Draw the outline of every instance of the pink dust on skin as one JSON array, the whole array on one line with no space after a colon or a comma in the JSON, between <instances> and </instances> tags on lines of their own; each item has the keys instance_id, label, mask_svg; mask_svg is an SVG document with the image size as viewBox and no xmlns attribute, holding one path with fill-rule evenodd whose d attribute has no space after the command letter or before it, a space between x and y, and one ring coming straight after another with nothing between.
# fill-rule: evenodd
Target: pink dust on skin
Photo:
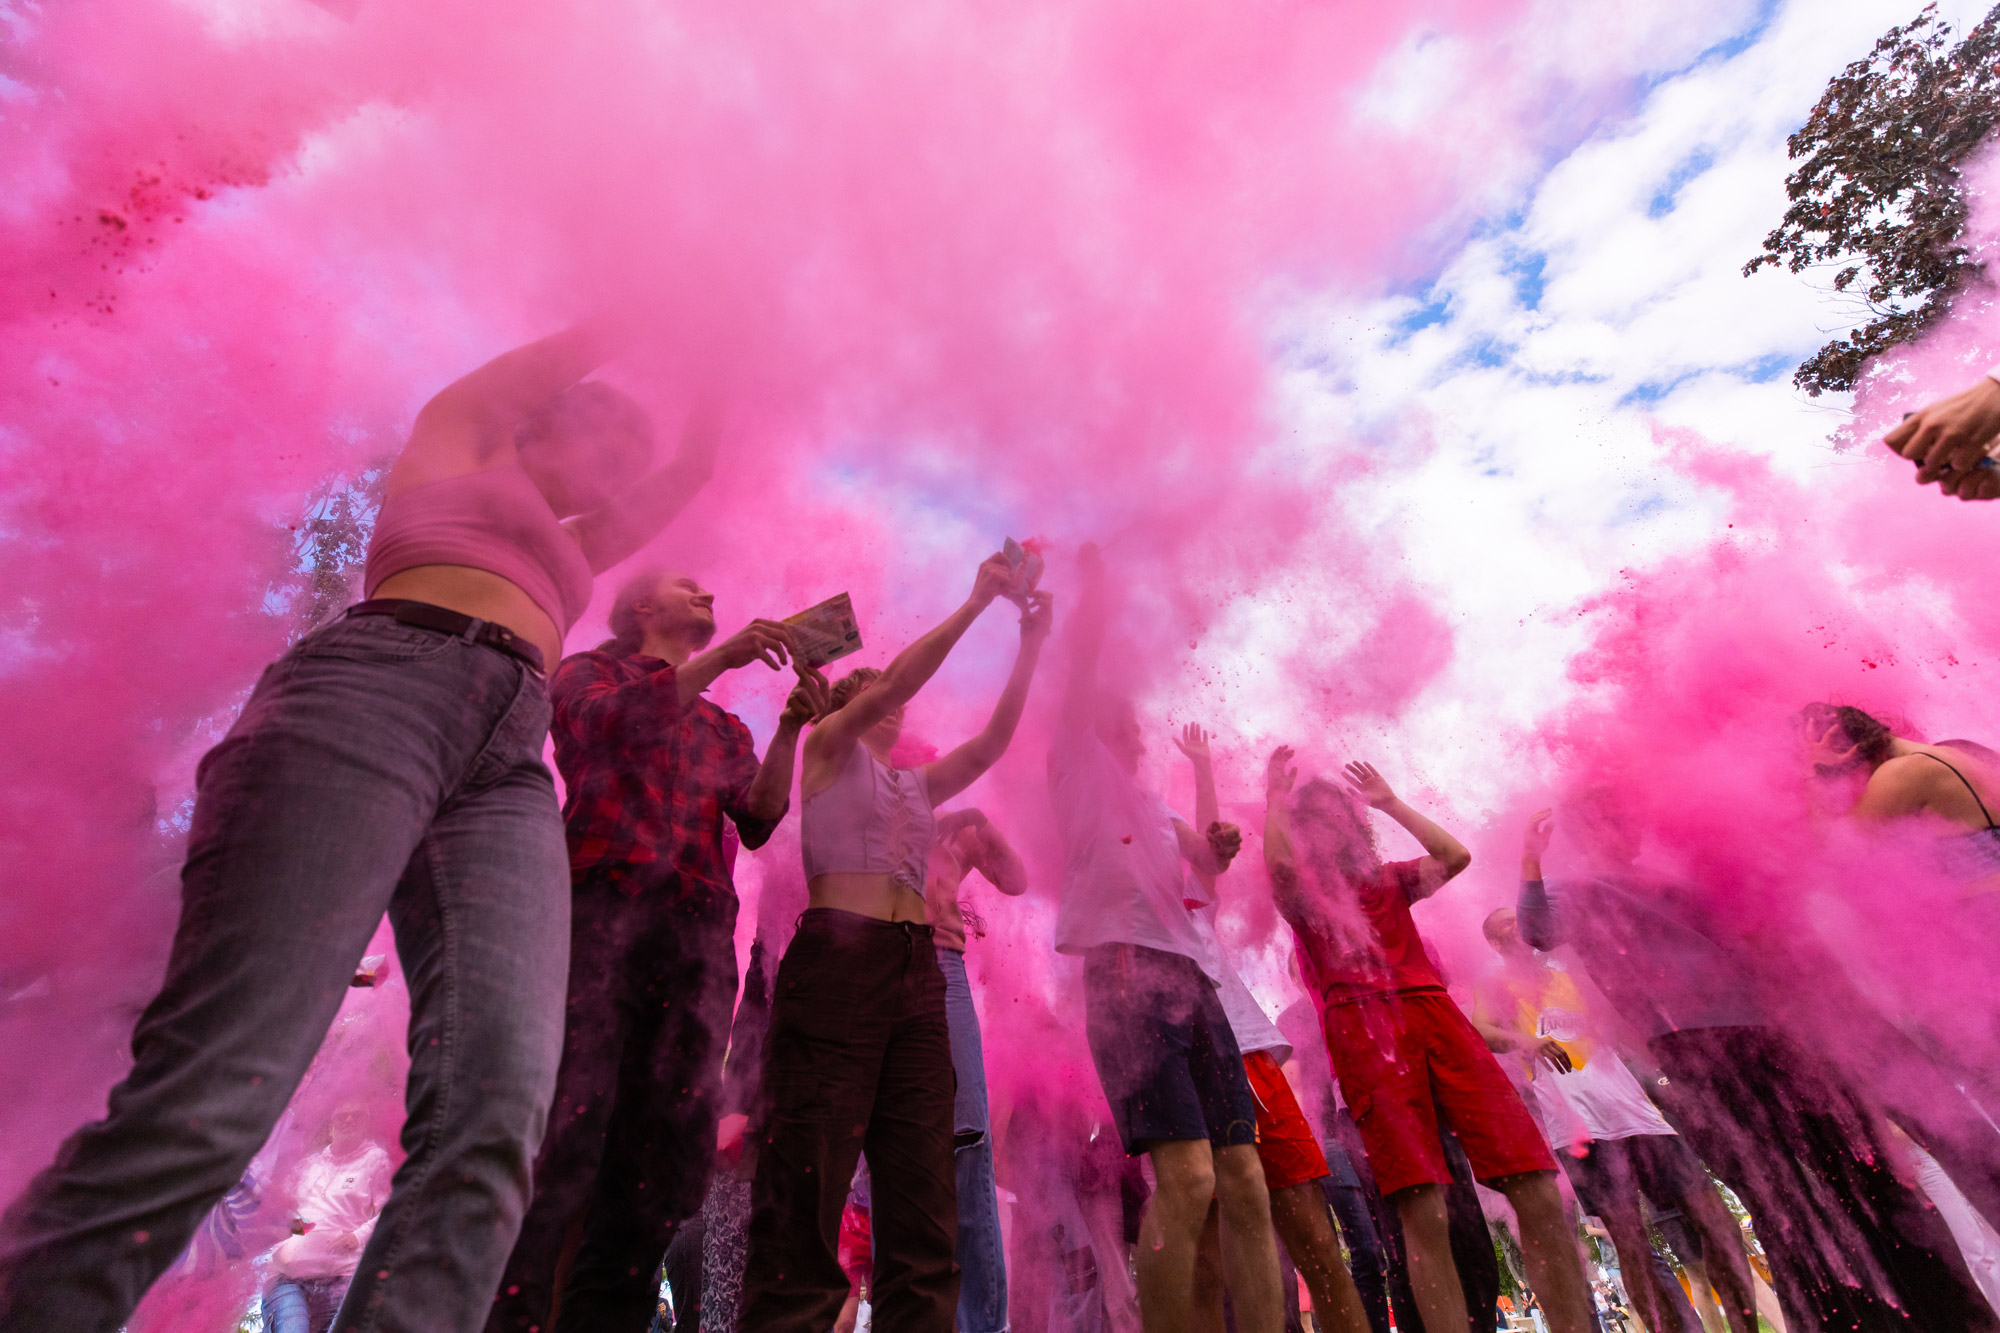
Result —
<instances>
[{"instance_id":1,"label":"pink dust on skin","mask_svg":"<svg viewBox=\"0 0 2000 1333\"><path fill-rule=\"evenodd\" d=\"M487 356L615 300L641 307L648 335L607 374L656 408L664 448L696 396L721 402L731 443L717 479L650 554L715 588L723 628L851 591L876 665L950 610L1007 531L1054 542L1048 586L1066 595L1077 541L1106 541L1124 602L1106 666L1151 701L1201 682L1200 716L1222 729L1232 682L1204 677L1200 650L1229 598L1258 596L1304 562L1350 569L1363 633L1329 660L1308 606L1275 668L1297 684L1303 743L1404 709L1451 654L1450 630L1379 549L1324 526L1321 500L1249 461L1271 428L1262 318L1304 290L1370 291L1415 274L1474 219L1500 159L1522 164L1574 133L1577 106L1615 106L1637 56L1548 73L1515 4L1041 4L911 9L863 29L831 3L766 14L725 5L361 4L352 23L293 0L210 6L133 0L20 15L0 142L11 194L0 220L1 673L0 746L16 772L0 805L0 844L15 879L0 905L0 988L0 1043L36 1076L0 1085L0 1194L11 1195L121 1072L131 1020L156 984L175 912L176 821L198 753L217 736L291 625L258 609L287 568L288 533L314 486L393 452L425 397ZM1836 502L1688 448L1687 466L1743 506L1746 533L1593 607L1606 628L1546 738L1521 738L1534 773L1619 766L1644 772L1661 811L1659 845L1785 907L1742 911L1753 924L1797 918L1778 850L1798 823L1781 722L1806 699L1866 687L1915 717L1975 700L1956 666L1992 660L1973 571L1993 567L1978 519L1846 478ZM1061 868L1041 769L1066 668L1065 601L1013 754L960 801L985 807L1027 859L1035 887L1024 901L982 895L995 934L973 947L998 1107L1019 1087L1096 1108L1073 969L1047 950ZM1365 113L1362 93L1394 52L1444 34L1473 50L1460 102L1481 108L1445 145ZM911 709L911 728L950 744L981 726L1014 651L1010 613L990 612ZM388 993L355 992L370 1034L334 1047L293 1113L301 1125L357 1087L377 1091L393 1133L400 1019ZM1226 886L1225 936L1252 949L1275 935L1252 838ZM752 666L715 689L767 737L784 683ZM193 1328L220 1297L193 1276L146 1307L147 1328ZM778 856L743 858L745 899L800 892ZM1149 782L1180 792L1165 709L1149 714ZM1260 749L1224 761L1225 818L1261 780ZM1508 865L1517 821L1462 832L1488 867ZM1898 588L1945 600L1955 619L1882 609ZM1983 714L1933 734L2000 735ZM744 912L750 923L784 930L796 911ZM1723 594L1754 587L1758 617Z\"/></svg>"}]
</instances>

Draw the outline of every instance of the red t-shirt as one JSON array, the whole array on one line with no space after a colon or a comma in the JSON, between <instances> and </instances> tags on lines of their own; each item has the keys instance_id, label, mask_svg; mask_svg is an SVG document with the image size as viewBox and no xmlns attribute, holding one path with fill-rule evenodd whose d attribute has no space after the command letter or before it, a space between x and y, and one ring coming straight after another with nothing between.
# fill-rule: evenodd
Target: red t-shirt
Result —
<instances>
[{"instance_id":1,"label":"red t-shirt","mask_svg":"<svg viewBox=\"0 0 2000 1333\"><path fill-rule=\"evenodd\" d=\"M1412 896L1419 886L1419 860L1385 863L1373 877L1350 886L1373 941L1345 942L1333 936L1321 922L1289 918L1299 942L1301 964L1307 982L1326 1004L1340 1003L1374 995L1445 990L1445 986L1425 948L1411 915Z\"/></svg>"}]
</instances>

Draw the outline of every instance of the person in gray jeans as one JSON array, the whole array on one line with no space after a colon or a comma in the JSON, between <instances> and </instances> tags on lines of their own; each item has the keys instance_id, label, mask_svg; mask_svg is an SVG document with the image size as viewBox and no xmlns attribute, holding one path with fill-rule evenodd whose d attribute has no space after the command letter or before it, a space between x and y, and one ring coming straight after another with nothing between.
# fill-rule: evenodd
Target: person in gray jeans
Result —
<instances>
[{"instance_id":1,"label":"person in gray jeans","mask_svg":"<svg viewBox=\"0 0 2000 1333\"><path fill-rule=\"evenodd\" d=\"M523 1211L561 1047L570 900L563 828L542 753L551 713L541 671L590 599L592 578L651 538L707 478L714 458L705 416L673 462L650 472L651 425L629 397L581 378L615 349L609 331L584 325L506 354L445 389L422 410L389 479L364 578L369 599L302 639L264 674L229 734L200 762L178 924L162 989L136 1025L133 1070L111 1093L107 1116L75 1133L0 1219L0 1330L12 1333L109 1333L118 1328L266 1140L329 1027L371 934L387 911L411 996L405 1161L356 1272L336 1329L472 1333L481 1326Z\"/></svg>"}]
</instances>

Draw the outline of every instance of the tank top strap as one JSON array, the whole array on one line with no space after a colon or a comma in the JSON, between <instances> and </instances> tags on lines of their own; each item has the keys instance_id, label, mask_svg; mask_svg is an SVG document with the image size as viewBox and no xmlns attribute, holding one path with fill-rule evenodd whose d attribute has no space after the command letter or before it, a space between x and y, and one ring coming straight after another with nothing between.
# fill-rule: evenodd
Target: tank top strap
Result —
<instances>
[{"instance_id":1,"label":"tank top strap","mask_svg":"<svg viewBox=\"0 0 2000 1333\"><path fill-rule=\"evenodd\" d=\"M1986 829L1991 830L1996 828L1995 822L1985 806L1976 789L1958 768L1940 756L1924 751L1918 751L1940 763L1955 775L1973 797L1985 822Z\"/></svg>"}]
</instances>

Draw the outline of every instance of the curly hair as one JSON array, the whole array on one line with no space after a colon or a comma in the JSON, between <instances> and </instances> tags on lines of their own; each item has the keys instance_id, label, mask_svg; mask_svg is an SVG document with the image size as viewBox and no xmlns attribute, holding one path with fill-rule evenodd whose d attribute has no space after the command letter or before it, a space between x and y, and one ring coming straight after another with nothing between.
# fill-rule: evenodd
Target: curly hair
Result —
<instances>
[{"instance_id":1,"label":"curly hair","mask_svg":"<svg viewBox=\"0 0 2000 1333\"><path fill-rule=\"evenodd\" d=\"M1809 728L1822 733L1830 726L1836 727L1871 770L1879 766L1890 757L1895 737L1889 726L1879 719L1857 707L1813 702L1800 711L1799 717Z\"/></svg>"},{"instance_id":2,"label":"curly hair","mask_svg":"<svg viewBox=\"0 0 2000 1333\"><path fill-rule=\"evenodd\" d=\"M849 672L833 685L830 695L830 711L837 711L853 700L859 693L884 674L879 668L861 667Z\"/></svg>"}]
</instances>

